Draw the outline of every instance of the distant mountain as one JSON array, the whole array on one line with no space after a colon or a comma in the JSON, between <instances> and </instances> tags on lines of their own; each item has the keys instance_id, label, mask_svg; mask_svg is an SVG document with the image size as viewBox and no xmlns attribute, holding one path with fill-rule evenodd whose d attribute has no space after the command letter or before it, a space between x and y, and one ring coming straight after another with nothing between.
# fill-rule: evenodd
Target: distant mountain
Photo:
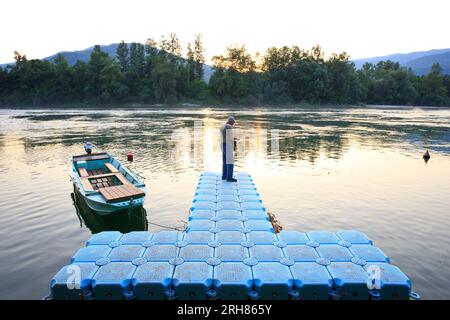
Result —
<instances>
[{"instance_id":1,"label":"distant mountain","mask_svg":"<svg viewBox=\"0 0 450 320\"><path fill-rule=\"evenodd\" d=\"M450 51L442 53L430 55L421 57L408 62L403 64L403 66L413 69L416 74L421 75L427 74L430 70L432 65L435 63L439 63L442 68L444 74L450 74Z\"/></svg>"},{"instance_id":2,"label":"distant mountain","mask_svg":"<svg viewBox=\"0 0 450 320\"><path fill-rule=\"evenodd\" d=\"M443 69L443 73L450 74L450 48L445 49L435 49L427 51L421 51L402 54L398 53L389 55L370 58L352 60L355 64L355 68L360 69L366 62L375 64L381 61L392 60L390 61L399 62L402 66L411 68L416 75L425 75L431 70L431 66L435 63L439 63Z\"/></svg>"},{"instance_id":3,"label":"distant mountain","mask_svg":"<svg viewBox=\"0 0 450 320\"><path fill-rule=\"evenodd\" d=\"M43 58L43 60L53 61L59 53L63 55L66 59L70 65L74 65L78 60L85 62L87 62L90 58L91 53L94 48L93 46L83 50L75 51L63 51L52 55L48 57ZM107 45L100 45L102 51L106 52L110 57L115 58L116 56L116 51L119 43L114 43ZM205 64L203 67L204 71L204 80L208 83L213 71L211 66ZM4 64L0 65L3 68L9 65L13 65L15 63Z\"/></svg>"},{"instance_id":4,"label":"distant mountain","mask_svg":"<svg viewBox=\"0 0 450 320\"><path fill-rule=\"evenodd\" d=\"M94 46L82 50L76 51L66 51L60 52L66 59L70 65L74 65L78 60L86 62L90 59L90 56L94 48ZM119 44L117 43L107 45L100 45L102 51L108 53L109 57L116 58L116 51ZM44 60L52 61L56 58L59 53L54 54L48 57L44 58Z\"/></svg>"}]
</instances>

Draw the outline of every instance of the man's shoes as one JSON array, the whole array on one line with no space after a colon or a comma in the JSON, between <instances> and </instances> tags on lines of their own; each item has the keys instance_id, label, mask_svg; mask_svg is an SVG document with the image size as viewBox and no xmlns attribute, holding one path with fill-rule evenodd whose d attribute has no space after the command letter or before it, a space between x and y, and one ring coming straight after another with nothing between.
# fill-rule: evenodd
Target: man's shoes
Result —
<instances>
[{"instance_id":1,"label":"man's shoes","mask_svg":"<svg viewBox=\"0 0 450 320\"><path fill-rule=\"evenodd\" d=\"M226 180L226 177L222 177L222 180Z\"/></svg>"},{"instance_id":2,"label":"man's shoes","mask_svg":"<svg viewBox=\"0 0 450 320\"><path fill-rule=\"evenodd\" d=\"M237 182L237 179L231 178L232 179L227 179L227 182Z\"/></svg>"}]
</instances>

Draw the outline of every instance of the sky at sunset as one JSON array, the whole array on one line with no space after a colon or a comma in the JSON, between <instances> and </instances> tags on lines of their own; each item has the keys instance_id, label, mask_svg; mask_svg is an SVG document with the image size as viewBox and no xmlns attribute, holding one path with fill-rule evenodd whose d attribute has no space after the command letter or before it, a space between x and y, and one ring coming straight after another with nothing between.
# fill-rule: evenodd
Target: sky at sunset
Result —
<instances>
[{"instance_id":1,"label":"sky at sunset","mask_svg":"<svg viewBox=\"0 0 450 320\"><path fill-rule=\"evenodd\" d=\"M158 40L162 34L177 33L184 47L198 33L202 34L208 62L213 55L221 54L228 45L245 43L251 52L264 52L269 46L296 45L307 49L319 43L326 53L347 51L353 59L373 56L450 47L448 34L450 2L443 0L416 1L388 0L324 0L306 1L300 0L252 1L236 0L218 1L196 0L190 1L174 0L154 1L134 0L122 1L110 0L106 1L80 0L75 1L57 0L3 0L0 4L1 17L0 22L0 63L12 62L15 49L31 58L42 58L60 51L80 50L98 44L108 44L123 41L144 43L149 36Z\"/></svg>"}]
</instances>

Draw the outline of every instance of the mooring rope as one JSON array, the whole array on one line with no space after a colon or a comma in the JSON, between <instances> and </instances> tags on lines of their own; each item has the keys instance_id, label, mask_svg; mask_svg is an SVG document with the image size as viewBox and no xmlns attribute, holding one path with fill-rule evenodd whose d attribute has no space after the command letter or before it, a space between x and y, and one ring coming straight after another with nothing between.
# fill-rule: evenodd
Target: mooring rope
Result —
<instances>
[{"instance_id":1,"label":"mooring rope","mask_svg":"<svg viewBox=\"0 0 450 320\"><path fill-rule=\"evenodd\" d=\"M152 225L167 229L176 230L176 231L185 232L186 230L186 222L182 222L185 224L181 227L175 227L167 226L151 222L147 221L147 223Z\"/></svg>"}]
</instances>

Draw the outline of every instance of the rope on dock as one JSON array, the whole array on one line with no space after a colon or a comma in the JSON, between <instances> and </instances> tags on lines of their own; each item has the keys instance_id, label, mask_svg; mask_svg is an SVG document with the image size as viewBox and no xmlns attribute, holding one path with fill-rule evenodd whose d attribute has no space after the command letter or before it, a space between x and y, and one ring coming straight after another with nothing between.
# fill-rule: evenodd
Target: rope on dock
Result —
<instances>
[{"instance_id":1,"label":"rope on dock","mask_svg":"<svg viewBox=\"0 0 450 320\"><path fill-rule=\"evenodd\" d=\"M274 213L270 212L267 212L269 217L269 219L273 227L274 231L275 234L279 233L284 228L281 225L281 224L276 217Z\"/></svg>"}]
</instances>

